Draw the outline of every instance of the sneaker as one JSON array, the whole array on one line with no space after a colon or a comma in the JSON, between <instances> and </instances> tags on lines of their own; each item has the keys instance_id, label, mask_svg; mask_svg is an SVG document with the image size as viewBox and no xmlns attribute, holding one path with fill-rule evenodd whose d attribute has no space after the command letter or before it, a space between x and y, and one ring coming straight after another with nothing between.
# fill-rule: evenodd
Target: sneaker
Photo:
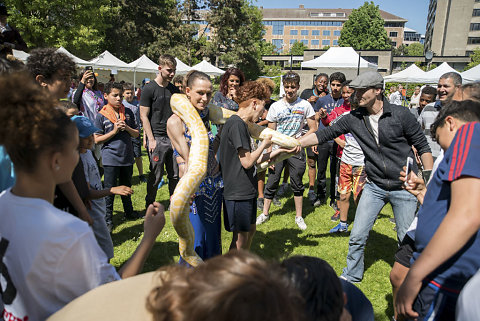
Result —
<instances>
[{"instance_id":1,"label":"sneaker","mask_svg":"<svg viewBox=\"0 0 480 321\"><path fill-rule=\"evenodd\" d=\"M268 215L266 215L263 213L259 215L256 220L256 225L260 225L266 222L270 219L270 216Z\"/></svg>"},{"instance_id":2,"label":"sneaker","mask_svg":"<svg viewBox=\"0 0 480 321\"><path fill-rule=\"evenodd\" d=\"M389 218L389 221L394 224L396 224L395 218Z\"/></svg>"},{"instance_id":3,"label":"sneaker","mask_svg":"<svg viewBox=\"0 0 480 321\"><path fill-rule=\"evenodd\" d=\"M340 218L340 212L337 210L333 216L331 217L331 221L335 222L339 220Z\"/></svg>"},{"instance_id":4,"label":"sneaker","mask_svg":"<svg viewBox=\"0 0 480 321\"><path fill-rule=\"evenodd\" d=\"M146 177L144 176L146 175L139 175L139 181L143 183L146 183L147 181Z\"/></svg>"},{"instance_id":5,"label":"sneaker","mask_svg":"<svg viewBox=\"0 0 480 321\"><path fill-rule=\"evenodd\" d=\"M306 230L307 228L307 226L304 221L303 217L296 217L295 220L295 222L301 230Z\"/></svg>"},{"instance_id":6,"label":"sneaker","mask_svg":"<svg viewBox=\"0 0 480 321\"><path fill-rule=\"evenodd\" d=\"M282 205L282 204L277 197L274 197L272 201L273 205L279 207Z\"/></svg>"},{"instance_id":7,"label":"sneaker","mask_svg":"<svg viewBox=\"0 0 480 321\"><path fill-rule=\"evenodd\" d=\"M339 223L339 224L330 230L329 233L338 233L347 232L348 230L348 224L344 223L346 224Z\"/></svg>"},{"instance_id":8,"label":"sneaker","mask_svg":"<svg viewBox=\"0 0 480 321\"><path fill-rule=\"evenodd\" d=\"M284 196L286 193L289 186L287 183L283 183L279 188L277 191L276 195L279 197Z\"/></svg>"},{"instance_id":9,"label":"sneaker","mask_svg":"<svg viewBox=\"0 0 480 321\"><path fill-rule=\"evenodd\" d=\"M258 198L257 201L257 207L259 210L263 210L264 206L264 198Z\"/></svg>"},{"instance_id":10,"label":"sneaker","mask_svg":"<svg viewBox=\"0 0 480 321\"><path fill-rule=\"evenodd\" d=\"M313 207L319 207L327 203L326 202L326 201L324 197L323 198L321 197L317 197L317 198L313 205L315 206Z\"/></svg>"},{"instance_id":11,"label":"sneaker","mask_svg":"<svg viewBox=\"0 0 480 321\"><path fill-rule=\"evenodd\" d=\"M313 207L316 202L317 200L317 196L316 194L313 190L309 190L307 196L309 201L310 201Z\"/></svg>"}]
</instances>

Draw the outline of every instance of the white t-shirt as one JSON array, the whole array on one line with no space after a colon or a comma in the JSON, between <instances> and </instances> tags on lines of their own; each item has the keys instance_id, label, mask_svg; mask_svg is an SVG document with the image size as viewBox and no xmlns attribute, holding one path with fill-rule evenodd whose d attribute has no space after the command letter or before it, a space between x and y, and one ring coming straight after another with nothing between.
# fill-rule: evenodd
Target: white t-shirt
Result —
<instances>
[{"instance_id":1,"label":"white t-shirt","mask_svg":"<svg viewBox=\"0 0 480 321\"><path fill-rule=\"evenodd\" d=\"M288 136L297 138L302 135L302 129L306 123L306 119L313 117L315 113L310 103L304 99L298 98L294 103L288 103L284 98L272 104L269 109L266 119L270 122L276 122L276 131L277 131Z\"/></svg>"},{"instance_id":2,"label":"white t-shirt","mask_svg":"<svg viewBox=\"0 0 480 321\"><path fill-rule=\"evenodd\" d=\"M11 289L4 302L5 308L4 316L7 321L13 316L23 320L28 316L28 321L44 320L72 300L99 285L120 279L114 267L109 264L105 255L98 245L91 230L86 223L71 215L57 209L51 204L43 199L19 197L15 195L9 189L0 194L0 239L0 258L8 272L2 272L0 280L3 289Z\"/></svg>"},{"instance_id":3,"label":"white t-shirt","mask_svg":"<svg viewBox=\"0 0 480 321\"><path fill-rule=\"evenodd\" d=\"M400 92L396 91L390 95L389 100L390 104L402 105L402 94L401 96Z\"/></svg>"},{"instance_id":4,"label":"white t-shirt","mask_svg":"<svg viewBox=\"0 0 480 321\"><path fill-rule=\"evenodd\" d=\"M377 144L379 144L379 134L378 127L379 119L382 115L384 113L379 113L376 115L369 115L369 119L372 129L375 139Z\"/></svg>"},{"instance_id":5,"label":"white t-shirt","mask_svg":"<svg viewBox=\"0 0 480 321\"><path fill-rule=\"evenodd\" d=\"M351 133L344 134L345 140L345 146L342 154L341 161L347 164L354 166L364 166L364 155L362 150L360 146L354 137ZM346 115L350 113L349 111L340 115L329 124L333 124Z\"/></svg>"}]
</instances>

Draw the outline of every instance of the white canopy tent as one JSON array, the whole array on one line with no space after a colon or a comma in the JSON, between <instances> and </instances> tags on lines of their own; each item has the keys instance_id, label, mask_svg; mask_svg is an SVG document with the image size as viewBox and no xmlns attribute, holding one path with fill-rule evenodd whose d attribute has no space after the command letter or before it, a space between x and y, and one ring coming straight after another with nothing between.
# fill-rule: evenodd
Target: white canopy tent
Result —
<instances>
[{"instance_id":1,"label":"white canopy tent","mask_svg":"<svg viewBox=\"0 0 480 321\"><path fill-rule=\"evenodd\" d=\"M134 61L128 64L133 70L133 83L136 87L137 72L139 74L139 78L144 79L144 78L148 78L153 79L157 73L158 69L158 65L150 59L145 55L142 55L141 57Z\"/></svg>"},{"instance_id":2,"label":"white canopy tent","mask_svg":"<svg viewBox=\"0 0 480 321\"><path fill-rule=\"evenodd\" d=\"M65 54L71 58L75 63L78 67L83 67L91 65L91 62L87 61L77 57L64 48L65 47L61 47L57 49L57 52L60 52Z\"/></svg>"},{"instance_id":3,"label":"white canopy tent","mask_svg":"<svg viewBox=\"0 0 480 321\"><path fill-rule=\"evenodd\" d=\"M106 50L103 53L89 61L90 65L92 65L94 69L98 69L111 70L114 75L117 70L128 71L133 71L133 68Z\"/></svg>"},{"instance_id":4,"label":"white canopy tent","mask_svg":"<svg viewBox=\"0 0 480 321\"><path fill-rule=\"evenodd\" d=\"M466 83L476 82L480 81L480 64L468 70L461 73L464 85Z\"/></svg>"},{"instance_id":5,"label":"white canopy tent","mask_svg":"<svg viewBox=\"0 0 480 321\"><path fill-rule=\"evenodd\" d=\"M191 67L191 70L196 70L201 71L211 76L219 76L224 74L226 72L214 66L205 60L203 60L203 61Z\"/></svg>"},{"instance_id":6,"label":"white canopy tent","mask_svg":"<svg viewBox=\"0 0 480 321\"><path fill-rule=\"evenodd\" d=\"M19 50L12 49L13 53L13 55L16 59L20 60L25 63L27 59L27 58L31 55L23 51Z\"/></svg>"},{"instance_id":7,"label":"white canopy tent","mask_svg":"<svg viewBox=\"0 0 480 321\"><path fill-rule=\"evenodd\" d=\"M397 73L384 77L385 82L391 82L412 83L421 83L423 78L424 78L425 72L418 67L414 64L412 64L407 68Z\"/></svg>"},{"instance_id":8,"label":"white canopy tent","mask_svg":"<svg viewBox=\"0 0 480 321\"><path fill-rule=\"evenodd\" d=\"M329 74L337 71L342 72L346 75L347 79L354 79L357 75L357 69L361 73L368 70L378 70L378 65L371 63L364 59L351 47L331 47L322 55L312 60L306 61L301 63L302 68L316 68L318 72L323 72Z\"/></svg>"},{"instance_id":9,"label":"white canopy tent","mask_svg":"<svg viewBox=\"0 0 480 321\"><path fill-rule=\"evenodd\" d=\"M458 72L445 62L436 68L425 73L419 82L427 84L437 84L440 77L444 74L448 72Z\"/></svg>"},{"instance_id":10,"label":"white canopy tent","mask_svg":"<svg viewBox=\"0 0 480 321\"><path fill-rule=\"evenodd\" d=\"M190 67L179 59L177 58L175 58L177 64L176 69L176 74L178 74L180 75L188 73L191 69L191 67Z\"/></svg>"}]
</instances>

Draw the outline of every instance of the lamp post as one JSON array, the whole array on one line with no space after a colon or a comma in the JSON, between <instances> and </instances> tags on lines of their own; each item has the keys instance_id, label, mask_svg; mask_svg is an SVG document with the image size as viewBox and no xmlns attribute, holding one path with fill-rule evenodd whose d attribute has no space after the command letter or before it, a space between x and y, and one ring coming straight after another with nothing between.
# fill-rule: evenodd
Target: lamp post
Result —
<instances>
[{"instance_id":1,"label":"lamp post","mask_svg":"<svg viewBox=\"0 0 480 321\"><path fill-rule=\"evenodd\" d=\"M428 71L434 54L433 51L429 50L425 53L425 57L427 64L427 70L425 71Z\"/></svg>"}]
</instances>

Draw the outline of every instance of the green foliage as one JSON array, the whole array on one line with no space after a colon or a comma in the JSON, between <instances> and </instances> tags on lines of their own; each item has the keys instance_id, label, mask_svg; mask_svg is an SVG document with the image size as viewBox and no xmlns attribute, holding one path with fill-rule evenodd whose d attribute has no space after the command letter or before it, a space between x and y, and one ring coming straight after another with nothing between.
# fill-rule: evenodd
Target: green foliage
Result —
<instances>
[{"instance_id":1,"label":"green foliage","mask_svg":"<svg viewBox=\"0 0 480 321\"><path fill-rule=\"evenodd\" d=\"M111 18L119 9L109 0L80 0L69 2L62 0L33 0L29 1L19 0L7 0L6 4L10 12L9 22L18 29L29 48L44 47L63 47L75 54L86 58L95 56L104 49L105 32L111 24Z\"/></svg>"},{"instance_id":2,"label":"green foliage","mask_svg":"<svg viewBox=\"0 0 480 321\"><path fill-rule=\"evenodd\" d=\"M266 55L278 55L278 53L276 50L276 48L272 43L264 41L262 41L256 44L257 48L257 49L260 53L261 56Z\"/></svg>"},{"instance_id":3,"label":"green foliage","mask_svg":"<svg viewBox=\"0 0 480 321\"><path fill-rule=\"evenodd\" d=\"M409 56L423 56L424 54L424 45L420 43L412 43L406 47L406 55Z\"/></svg>"},{"instance_id":4,"label":"green foliage","mask_svg":"<svg viewBox=\"0 0 480 321\"><path fill-rule=\"evenodd\" d=\"M282 74L282 67L277 65L264 65L262 69L262 74L263 76L272 77L277 77L272 79L275 83L276 86L274 92L273 91L273 96L278 96L279 94L280 84L281 78L275 76L281 76Z\"/></svg>"},{"instance_id":5,"label":"green foliage","mask_svg":"<svg viewBox=\"0 0 480 321\"><path fill-rule=\"evenodd\" d=\"M309 49L308 48L304 43L298 41L294 41L296 42L291 46L289 53L293 55L302 56L303 56L304 52L305 49Z\"/></svg>"},{"instance_id":6,"label":"green foliage","mask_svg":"<svg viewBox=\"0 0 480 321\"><path fill-rule=\"evenodd\" d=\"M214 64L218 65L220 60L227 65L235 65L243 71L248 80L256 78L259 74L263 65L259 48L262 41L263 32L262 17L261 11L247 0L211 0L207 3L210 10L207 19L210 26L214 31L211 41L207 43L206 54Z\"/></svg>"},{"instance_id":7,"label":"green foliage","mask_svg":"<svg viewBox=\"0 0 480 321\"><path fill-rule=\"evenodd\" d=\"M472 60L467 66L465 69L466 70L470 69L476 66L476 65L480 64L480 48L476 48L471 56L470 56Z\"/></svg>"},{"instance_id":8,"label":"green foliage","mask_svg":"<svg viewBox=\"0 0 480 321\"><path fill-rule=\"evenodd\" d=\"M352 10L352 12L349 16L348 20L344 23L339 41L339 46L344 47L352 47L357 50L364 49L364 50L385 49L391 49L391 43L384 26L384 20L381 18L378 6L377 6L372 2L366 2L362 6L357 9Z\"/></svg>"}]
</instances>

